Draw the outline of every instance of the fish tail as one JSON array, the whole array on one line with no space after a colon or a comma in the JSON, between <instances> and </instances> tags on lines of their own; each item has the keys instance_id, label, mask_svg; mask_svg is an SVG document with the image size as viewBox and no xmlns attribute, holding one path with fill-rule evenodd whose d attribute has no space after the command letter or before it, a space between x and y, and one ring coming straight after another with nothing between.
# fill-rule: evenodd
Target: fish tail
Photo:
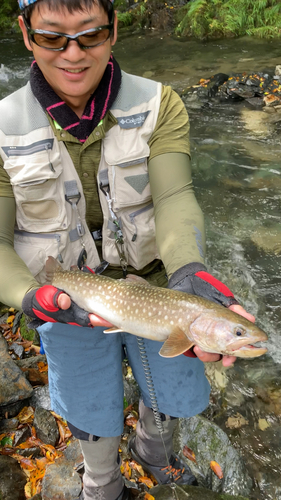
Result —
<instances>
[{"instance_id":1,"label":"fish tail","mask_svg":"<svg viewBox=\"0 0 281 500\"><path fill-rule=\"evenodd\" d=\"M50 256L49 256L46 262L46 282L47 284L51 284L53 282L53 278L56 271L60 270L61 272L62 268L61 266L54 257Z\"/></svg>"}]
</instances>

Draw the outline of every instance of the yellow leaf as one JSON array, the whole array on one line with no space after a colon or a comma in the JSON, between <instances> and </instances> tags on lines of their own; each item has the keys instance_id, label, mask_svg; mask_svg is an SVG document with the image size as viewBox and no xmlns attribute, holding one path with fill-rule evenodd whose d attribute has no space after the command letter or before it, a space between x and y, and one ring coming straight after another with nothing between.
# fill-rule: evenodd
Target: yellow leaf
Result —
<instances>
[{"instance_id":1,"label":"yellow leaf","mask_svg":"<svg viewBox=\"0 0 281 500\"><path fill-rule=\"evenodd\" d=\"M30 406L28 407L24 407L17 416L18 419L20 423L30 423L33 421L34 417L34 409Z\"/></svg>"},{"instance_id":2,"label":"yellow leaf","mask_svg":"<svg viewBox=\"0 0 281 500\"><path fill-rule=\"evenodd\" d=\"M146 477L140 477L138 481L145 484L148 488L152 488L154 486L153 482L150 478Z\"/></svg>"},{"instance_id":3,"label":"yellow leaf","mask_svg":"<svg viewBox=\"0 0 281 500\"><path fill-rule=\"evenodd\" d=\"M259 425L260 430L262 430L263 431L269 427L270 427L270 423L269 425L267 421L266 420L266 419L259 419L258 425Z\"/></svg>"},{"instance_id":4,"label":"yellow leaf","mask_svg":"<svg viewBox=\"0 0 281 500\"><path fill-rule=\"evenodd\" d=\"M33 497L31 496L34 496L32 492L33 488L33 486L31 482L27 482L24 488L26 498L29 499Z\"/></svg>"},{"instance_id":5,"label":"yellow leaf","mask_svg":"<svg viewBox=\"0 0 281 500\"><path fill-rule=\"evenodd\" d=\"M210 464L210 466L212 470L217 476L220 479L224 478L223 477L223 473L220 465L215 461L211 461Z\"/></svg>"},{"instance_id":6,"label":"yellow leaf","mask_svg":"<svg viewBox=\"0 0 281 500\"><path fill-rule=\"evenodd\" d=\"M154 497L148 493L145 493L144 500L155 500L155 497Z\"/></svg>"}]
</instances>

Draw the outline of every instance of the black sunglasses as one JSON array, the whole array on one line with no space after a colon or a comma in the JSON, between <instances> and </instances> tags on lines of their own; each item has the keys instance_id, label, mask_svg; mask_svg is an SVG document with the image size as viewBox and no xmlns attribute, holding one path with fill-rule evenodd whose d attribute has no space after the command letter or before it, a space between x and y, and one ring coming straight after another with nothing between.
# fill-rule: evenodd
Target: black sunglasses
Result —
<instances>
[{"instance_id":1,"label":"black sunglasses","mask_svg":"<svg viewBox=\"0 0 281 500\"><path fill-rule=\"evenodd\" d=\"M66 49L70 40L76 41L81 49L86 49L96 47L105 43L110 38L113 27L113 23L101 26L80 32L74 35L68 35L68 34L42 30L38 29L33 30L27 23L26 19L23 17L28 34L30 40L40 47L48 50L57 51L62 51Z\"/></svg>"}]
</instances>

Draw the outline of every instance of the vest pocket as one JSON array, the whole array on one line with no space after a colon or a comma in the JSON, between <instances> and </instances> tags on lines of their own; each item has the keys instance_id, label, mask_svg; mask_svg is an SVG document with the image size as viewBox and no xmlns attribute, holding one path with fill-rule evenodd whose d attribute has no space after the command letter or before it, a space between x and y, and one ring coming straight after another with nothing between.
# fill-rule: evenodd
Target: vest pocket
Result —
<instances>
[{"instance_id":1,"label":"vest pocket","mask_svg":"<svg viewBox=\"0 0 281 500\"><path fill-rule=\"evenodd\" d=\"M64 197L64 191L62 177L62 166L60 161L59 154L51 150L37 152L26 156L9 156L5 163L5 168L10 177L15 197L17 201L17 224L20 229L30 231L46 231L46 232L66 229L68 225L67 221L66 204Z\"/></svg>"},{"instance_id":2,"label":"vest pocket","mask_svg":"<svg viewBox=\"0 0 281 500\"><path fill-rule=\"evenodd\" d=\"M62 259L61 250L64 246L64 241L68 235L64 234L36 234L15 230L14 239L14 249L27 266L34 277L40 284L44 284L46 280L45 266L48 256L52 256L57 259L57 258Z\"/></svg>"},{"instance_id":3,"label":"vest pocket","mask_svg":"<svg viewBox=\"0 0 281 500\"><path fill-rule=\"evenodd\" d=\"M151 195L147 163L147 157L143 157L141 158L133 159L127 162L111 166L108 173L111 196L113 201L113 210L117 210L134 205L140 205L151 200Z\"/></svg>"}]
</instances>

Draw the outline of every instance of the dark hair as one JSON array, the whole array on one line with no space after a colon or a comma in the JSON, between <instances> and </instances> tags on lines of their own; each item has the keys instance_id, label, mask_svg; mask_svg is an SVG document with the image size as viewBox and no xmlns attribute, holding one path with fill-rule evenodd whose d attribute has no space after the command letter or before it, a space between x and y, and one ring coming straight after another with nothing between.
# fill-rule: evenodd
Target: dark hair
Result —
<instances>
[{"instance_id":1,"label":"dark hair","mask_svg":"<svg viewBox=\"0 0 281 500\"><path fill-rule=\"evenodd\" d=\"M101 7L107 14L109 19L110 24L113 20L114 16L113 15L114 11L113 4L110 0L38 0L29 6L25 7L22 13L29 26L30 22L31 15L33 11L36 7L40 8L40 4L45 4L51 9L58 12L63 8L67 8L70 14L76 11L85 11L91 8L95 4Z\"/></svg>"}]
</instances>

